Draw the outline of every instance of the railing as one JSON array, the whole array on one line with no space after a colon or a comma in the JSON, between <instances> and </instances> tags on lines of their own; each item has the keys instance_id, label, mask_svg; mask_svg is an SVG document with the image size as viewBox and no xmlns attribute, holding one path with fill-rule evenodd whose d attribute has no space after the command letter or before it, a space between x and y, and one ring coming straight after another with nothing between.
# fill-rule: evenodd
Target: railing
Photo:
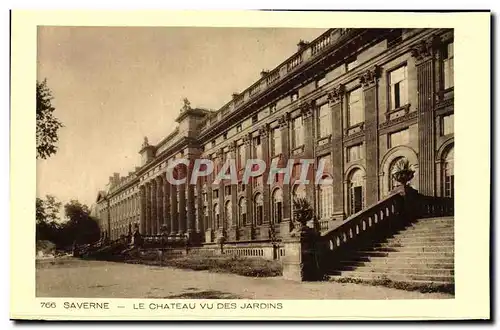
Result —
<instances>
[{"instance_id":1,"label":"railing","mask_svg":"<svg viewBox=\"0 0 500 330\"><path fill-rule=\"evenodd\" d=\"M185 247L188 243L186 238L181 236L175 236L153 235L141 235L142 242L141 243L141 247L146 249L150 248L152 249L156 248L179 247Z\"/></svg>"},{"instance_id":2,"label":"railing","mask_svg":"<svg viewBox=\"0 0 500 330\"><path fill-rule=\"evenodd\" d=\"M423 218L432 217L449 216L454 214L454 199L445 197L436 197L420 195L418 205L420 217Z\"/></svg>"},{"instance_id":3,"label":"railing","mask_svg":"<svg viewBox=\"0 0 500 330\"><path fill-rule=\"evenodd\" d=\"M331 33L328 33L315 41L312 45L311 48L311 54L314 55L318 53L325 48L331 43L332 37Z\"/></svg>"},{"instance_id":4,"label":"railing","mask_svg":"<svg viewBox=\"0 0 500 330\"><path fill-rule=\"evenodd\" d=\"M349 245L353 241L357 240L358 236L363 236L368 233L376 230L384 224L390 222L399 220L400 216L404 209L403 196L397 194L391 196L368 208L362 211L357 213L345 220L343 224L322 236L328 242L329 250L333 251L340 248L345 245Z\"/></svg>"},{"instance_id":5,"label":"railing","mask_svg":"<svg viewBox=\"0 0 500 330\"><path fill-rule=\"evenodd\" d=\"M289 72L291 71L302 63L302 54L300 53L293 57L287 64L287 71Z\"/></svg>"},{"instance_id":6,"label":"railing","mask_svg":"<svg viewBox=\"0 0 500 330\"><path fill-rule=\"evenodd\" d=\"M280 71L278 70L277 70L270 72L266 77L266 85L268 86L272 84L276 81L280 79Z\"/></svg>"}]
</instances>

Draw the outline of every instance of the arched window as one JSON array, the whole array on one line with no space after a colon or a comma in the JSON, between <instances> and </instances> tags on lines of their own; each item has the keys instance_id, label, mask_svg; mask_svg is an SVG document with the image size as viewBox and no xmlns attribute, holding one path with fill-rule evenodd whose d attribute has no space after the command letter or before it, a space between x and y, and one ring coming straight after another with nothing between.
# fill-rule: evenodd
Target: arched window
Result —
<instances>
[{"instance_id":1,"label":"arched window","mask_svg":"<svg viewBox=\"0 0 500 330\"><path fill-rule=\"evenodd\" d=\"M245 226L247 223L246 215L247 211L247 207L245 198L241 197L239 201L239 217L238 222L239 220L239 226Z\"/></svg>"},{"instance_id":2,"label":"arched window","mask_svg":"<svg viewBox=\"0 0 500 330\"><path fill-rule=\"evenodd\" d=\"M282 210L283 206L283 197L282 190L278 188L278 189L274 190L272 197L272 204L273 208L272 213L272 222L275 223L280 223L282 219L282 214L283 214Z\"/></svg>"},{"instance_id":3,"label":"arched window","mask_svg":"<svg viewBox=\"0 0 500 330\"><path fill-rule=\"evenodd\" d=\"M225 228L230 228L232 225L232 204L230 200L225 203L225 212L224 216L225 222Z\"/></svg>"},{"instance_id":4,"label":"arched window","mask_svg":"<svg viewBox=\"0 0 500 330\"><path fill-rule=\"evenodd\" d=\"M448 151L445 156L443 160L443 195L446 197L454 197L454 147L452 146Z\"/></svg>"},{"instance_id":5,"label":"arched window","mask_svg":"<svg viewBox=\"0 0 500 330\"><path fill-rule=\"evenodd\" d=\"M399 162L406 159L405 157L396 157L398 158L394 159L390 165L389 170L389 174L390 176L388 181L389 183L389 192L396 188L396 187L400 185L400 183L394 179L394 178L393 174L396 173L397 169L397 166L398 162Z\"/></svg>"},{"instance_id":6,"label":"arched window","mask_svg":"<svg viewBox=\"0 0 500 330\"><path fill-rule=\"evenodd\" d=\"M318 197L319 213L320 219L328 219L332 216L333 212L333 186L330 184L323 184L318 186ZM322 179L328 178L327 176Z\"/></svg>"},{"instance_id":7,"label":"arched window","mask_svg":"<svg viewBox=\"0 0 500 330\"><path fill-rule=\"evenodd\" d=\"M219 217L220 215L219 210L219 206L218 204L214 204L214 218L213 218L215 222L215 228L219 228L220 224L220 220Z\"/></svg>"},{"instance_id":8,"label":"arched window","mask_svg":"<svg viewBox=\"0 0 500 330\"><path fill-rule=\"evenodd\" d=\"M262 225L263 219L263 198L261 193L259 193L255 195L254 200L254 206L255 210L254 214L255 220L256 225Z\"/></svg>"},{"instance_id":9,"label":"arched window","mask_svg":"<svg viewBox=\"0 0 500 330\"><path fill-rule=\"evenodd\" d=\"M351 174L348 181L349 189L349 203L350 209L349 207L350 214L356 213L362 210L364 206L364 188L365 184L364 179L364 172L360 169L355 169Z\"/></svg>"}]
</instances>

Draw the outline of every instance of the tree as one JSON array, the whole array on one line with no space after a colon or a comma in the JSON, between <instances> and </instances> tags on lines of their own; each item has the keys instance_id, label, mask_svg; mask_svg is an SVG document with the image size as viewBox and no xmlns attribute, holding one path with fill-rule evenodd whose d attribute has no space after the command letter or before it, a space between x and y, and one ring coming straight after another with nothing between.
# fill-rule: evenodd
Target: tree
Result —
<instances>
[{"instance_id":1,"label":"tree","mask_svg":"<svg viewBox=\"0 0 500 330\"><path fill-rule=\"evenodd\" d=\"M46 78L41 82L36 81L36 134L37 154L37 158L45 159L56 153L57 149L56 143L58 140L58 129L64 125L54 116L55 109L52 105L52 91L48 88Z\"/></svg>"},{"instance_id":2,"label":"tree","mask_svg":"<svg viewBox=\"0 0 500 330\"><path fill-rule=\"evenodd\" d=\"M45 200L36 197L36 240L48 240L52 242L57 244L59 239L59 232L60 228L59 219L59 211L61 203L57 201L55 197L50 195L47 195Z\"/></svg>"},{"instance_id":3,"label":"tree","mask_svg":"<svg viewBox=\"0 0 500 330\"><path fill-rule=\"evenodd\" d=\"M90 215L90 211L87 205L83 204L76 200L72 200L64 206L65 212L65 216L69 219L64 225L63 232L67 246L75 242L78 244L86 244L96 242L100 237L100 230L97 221Z\"/></svg>"}]
</instances>

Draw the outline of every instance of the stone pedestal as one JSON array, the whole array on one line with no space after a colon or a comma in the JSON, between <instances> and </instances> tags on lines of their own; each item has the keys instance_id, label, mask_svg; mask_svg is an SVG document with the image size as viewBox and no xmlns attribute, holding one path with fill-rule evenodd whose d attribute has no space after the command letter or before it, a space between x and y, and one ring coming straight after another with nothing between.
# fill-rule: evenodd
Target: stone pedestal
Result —
<instances>
[{"instance_id":1,"label":"stone pedestal","mask_svg":"<svg viewBox=\"0 0 500 330\"><path fill-rule=\"evenodd\" d=\"M212 243L214 238L213 235L213 233L211 229L207 229L205 232L205 243Z\"/></svg>"},{"instance_id":2,"label":"stone pedestal","mask_svg":"<svg viewBox=\"0 0 500 330\"><path fill-rule=\"evenodd\" d=\"M283 239L283 243L285 250L285 256L282 261L283 269L283 275L284 279L298 281L308 281L321 280L323 277L319 263L319 237L313 229L302 228L302 230L292 232L290 238Z\"/></svg>"},{"instance_id":3,"label":"stone pedestal","mask_svg":"<svg viewBox=\"0 0 500 330\"><path fill-rule=\"evenodd\" d=\"M279 233L281 238L284 239L290 238L290 233L292 229L292 225L290 220L285 220L280 223L280 233Z\"/></svg>"}]
</instances>

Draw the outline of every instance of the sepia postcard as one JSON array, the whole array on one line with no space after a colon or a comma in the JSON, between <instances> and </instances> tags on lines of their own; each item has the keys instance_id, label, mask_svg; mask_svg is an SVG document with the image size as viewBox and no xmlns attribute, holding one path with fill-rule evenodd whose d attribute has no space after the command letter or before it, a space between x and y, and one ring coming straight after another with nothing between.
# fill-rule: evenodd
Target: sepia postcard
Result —
<instances>
[{"instance_id":1,"label":"sepia postcard","mask_svg":"<svg viewBox=\"0 0 500 330\"><path fill-rule=\"evenodd\" d=\"M490 12L412 13L408 12L122 11L12 11L11 44L11 319L57 320L485 320L490 319Z\"/></svg>"}]
</instances>

